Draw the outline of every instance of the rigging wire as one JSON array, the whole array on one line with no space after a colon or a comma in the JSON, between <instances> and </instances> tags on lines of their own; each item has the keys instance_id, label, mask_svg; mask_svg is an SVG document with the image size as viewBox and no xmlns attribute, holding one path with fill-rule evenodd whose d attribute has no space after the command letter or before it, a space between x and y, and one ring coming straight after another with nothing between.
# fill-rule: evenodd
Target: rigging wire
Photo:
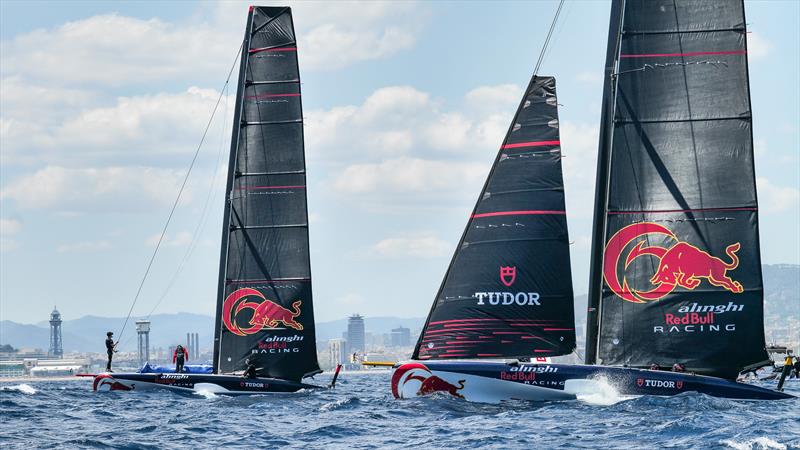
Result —
<instances>
[{"instance_id":1,"label":"rigging wire","mask_svg":"<svg viewBox=\"0 0 800 450\"><path fill-rule=\"evenodd\" d=\"M198 237L206 225L208 217L208 207L217 198L217 192L215 185L218 178L218 170L221 162L224 144L224 135L227 130L223 128L220 137L220 142L216 165L215 166L211 184L206 200L201 213L201 217L196 227L190 243L178 267L173 275L164 292L148 314L145 319L149 319L161 303L166 297L182 272L191 255L197 247L198 241ZM228 113L227 94L225 94L226 101L224 106L223 123L227 122ZM223 87L223 92L228 93L228 87Z\"/></svg>"},{"instance_id":2,"label":"rigging wire","mask_svg":"<svg viewBox=\"0 0 800 450\"><path fill-rule=\"evenodd\" d=\"M244 41L237 51L236 57L232 64L225 82L213 109L210 117L190 164L164 226L157 243L138 288L125 320L117 338L117 344L119 343L136 304L138 300L145 282L151 269L156 256L166 234L167 229L170 223L181 198L192 170L196 162L209 130L217 110L228 85L233 72L242 50Z\"/></svg>"},{"instance_id":3,"label":"rigging wire","mask_svg":"<svg viewBox=\"0 0 800 450\"><path fill-rule=\"evenodd\" d=\"M560 0L558 7L555 14L549 30L538 59L534 71L534 76L536 76L541 65L543 61L550 41L558 18L564 4L565 0Z\"/></svg>"}]
</instances>

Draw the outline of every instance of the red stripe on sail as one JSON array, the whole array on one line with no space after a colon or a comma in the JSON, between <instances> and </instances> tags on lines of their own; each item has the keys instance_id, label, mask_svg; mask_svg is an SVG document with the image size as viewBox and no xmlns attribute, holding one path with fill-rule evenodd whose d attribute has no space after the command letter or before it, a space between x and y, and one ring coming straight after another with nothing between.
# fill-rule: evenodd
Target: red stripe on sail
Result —
<instances>
[{"instance_id":1,"label":"red stripe on sail","mask_svg":"<svg viewBox=\"0 0 800 450\"><path fill-rule=\"evenodd\" d=\"M657 57L677 57L696 56L719 55L732 55L747 54L746 50L737 50L735 51L726 51L704 52L671 53L640 54L621 54L619 58L634 58Z\"/></svg>"},{"instance_id":2,"label":"red stripe on sail","mask_svg":"<svg viewBox=\"0 0 800 450\"><path fill-rule=\"evenodd\" d=\"M544 331L567 331L572 330L575 328L543 328Z\"/></svg>"},{"instance_id":3,"label":"red stripe on sail","mask_svg":"<svg viewBox=\"0 0 800 450\"><path fill-rule=\"evenodd\" d=\"M548 141L536 141L508 144L501 146L501 149L526 148L524 147L552 146L560 145L560 140L552 140Z\"/></svg>"},{"instance_id":4,"label":"red stripe on sail","mask_svg":"<svg viewBox=\"0 0 800 450\"><path fill-rule=\"evenodd\" d=\"M757 211L758 209L754 207L730 207L728 208L705 208L693 209L677 210L679 209L671 210L652 210L630 211L609 211L608 214L611 215L634 214L663 213L679 213L702 212L729 211Z\"/></svg>"},{"instance_id":5,"label":"red stripe on sail","mask_svg":"<svg viewBox=\"0 0 800 450\"><path fill-rule=\"evenodd\" d=\"M464 322L487 321L501 321L500 319L488 318L481 318L477 319L460 319L446 320L430 322L429 325L431 325L443 323Z\"/></svg>"},{"instance_id":6,"label":"red stripe on sail","mask_svg":"<svg viewBox=\"0 0 800 450\"><path fill-rule=\"evenodd\" d=\"M250 54L262 52L288 52L295 51L298 49L295 47L279 47L275 48L258 48L250 49L249 52Z\"/></svg>"},{"instance_id":7,"label":"red stripe on sail","mask_svg":"<svg viewBox=\"0 0 800 450\"><path fill-rule=\"evenodd\" d=\"M470 218L479 218L500 216L523 215L564 215L567 213L564 211L550 210L521 210L517 211L505 211L486 213L473 214Z\"/></svg>"}]
</instances>

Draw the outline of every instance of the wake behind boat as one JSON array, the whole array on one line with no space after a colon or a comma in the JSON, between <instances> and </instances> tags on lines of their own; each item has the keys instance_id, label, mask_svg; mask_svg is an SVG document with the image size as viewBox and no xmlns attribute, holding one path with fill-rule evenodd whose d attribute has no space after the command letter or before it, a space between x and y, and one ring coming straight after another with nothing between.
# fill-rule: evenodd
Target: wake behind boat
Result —
<instances>
[{"instance_id":1,"label":"wake behind boat","mask_svg":"<svg viewBox=\"0 0 800 450\"><path fill-rule=\"evenodd\" d=\"M179 390L201 390L229 394L247 394L271 392L291 392L316 387L300 381L321 372L317 360L310 269L303 122L296 42L291 11L289 7L250 7L241 57L227 180L216 313L213 373L101 373L94 378L93 390L140 390L158 387Z\"/></svg>"},{"instance_id":2,"label":"wake behind boat","mask_svg":"<svg viewBox=\"0 0 800 450\"><path fill-rule=\"evenodd\" d=\"M554 78L533 75L442 283L412 357L413 361L396 366L391 387L397 399L442 392L471 401L494 402L505 400L565 400L605 383L619 394L672 396L689 391L735 399L786 399L791 395L734 381L739 373L769 363L764 344L763 305L746 49L745 9L741 0L694 2L613 0L611 15L600 138L586 348L586 365L537 364L480 361L487 359L527 360L535 357L567 355L575 350L574 312Z\"/></svg>"}]
</instances>

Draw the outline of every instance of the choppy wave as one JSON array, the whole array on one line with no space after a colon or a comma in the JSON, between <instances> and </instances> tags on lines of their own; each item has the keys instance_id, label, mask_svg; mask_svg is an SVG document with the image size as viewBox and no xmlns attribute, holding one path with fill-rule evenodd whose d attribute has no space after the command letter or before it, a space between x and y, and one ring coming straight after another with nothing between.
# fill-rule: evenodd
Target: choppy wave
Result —
<instances>
[{"instance_id":1,"label":"choppy wave","mask_svg":"<svg viewBox=\"0 0 800 450\"><path fill-rule=\"evenodd\" d=\"M800 400L769 402L727 400L689 393L673 397L620 397L609 382L584 386L578 401L537 403L513 402L496 405L470 403L445 396L397 401L392 398L389 387L390 372L342 374L336 389L285 395L230 397L211 392L202 394L176 393L169 391L92 393L89 380L0 385L0 448L182 448L186 447L265 448L505 448L688 448L785 449L800 448ZM317 376L316 384L326 385L330 377ZM787 387L800 396L800 382Z\"/></svg>"},{"instance_id":2,"label":"choppy wave","mask_svg":"<svg viewBox=\"0 0 800 450\"><path fill-rule=\"evenodd\" d=\"M0 384L0 391L17 391L25 394L32 395L38 392L34 388L27 384L18 384L20 385L2 386Z\"/></svg>"}]
</instances>

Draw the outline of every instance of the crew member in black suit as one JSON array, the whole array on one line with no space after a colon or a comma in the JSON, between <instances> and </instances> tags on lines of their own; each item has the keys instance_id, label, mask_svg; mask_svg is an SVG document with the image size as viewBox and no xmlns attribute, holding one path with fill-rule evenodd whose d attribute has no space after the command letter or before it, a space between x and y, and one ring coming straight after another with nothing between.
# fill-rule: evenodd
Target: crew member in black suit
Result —
<instances>
[{"instance_id":1,"label":"crew member in black suit","mask_svg":"<svg viewBox=\"0 0 800 450\"><path fill-rule=\"evenodd\" d=\"M109 331L107 334L107 340L106 338L105 343L107 350L107 363L106 372L112 372L112 361L113 353L116 352L115 345L113 338L113 332Z\"/></svg>"},{"instance_id":2,"label":"crew member in black suit","mask_svg":"<svg viewBox=\"0 0 800 450\"><path fill-rule=\"evenodd\" d=\"M176 373L181 373L183 370L184 364L188 351L189 350L178 344L173 355L173 363L176 363L175 370Z\"/></svg>"}]
</instances>

